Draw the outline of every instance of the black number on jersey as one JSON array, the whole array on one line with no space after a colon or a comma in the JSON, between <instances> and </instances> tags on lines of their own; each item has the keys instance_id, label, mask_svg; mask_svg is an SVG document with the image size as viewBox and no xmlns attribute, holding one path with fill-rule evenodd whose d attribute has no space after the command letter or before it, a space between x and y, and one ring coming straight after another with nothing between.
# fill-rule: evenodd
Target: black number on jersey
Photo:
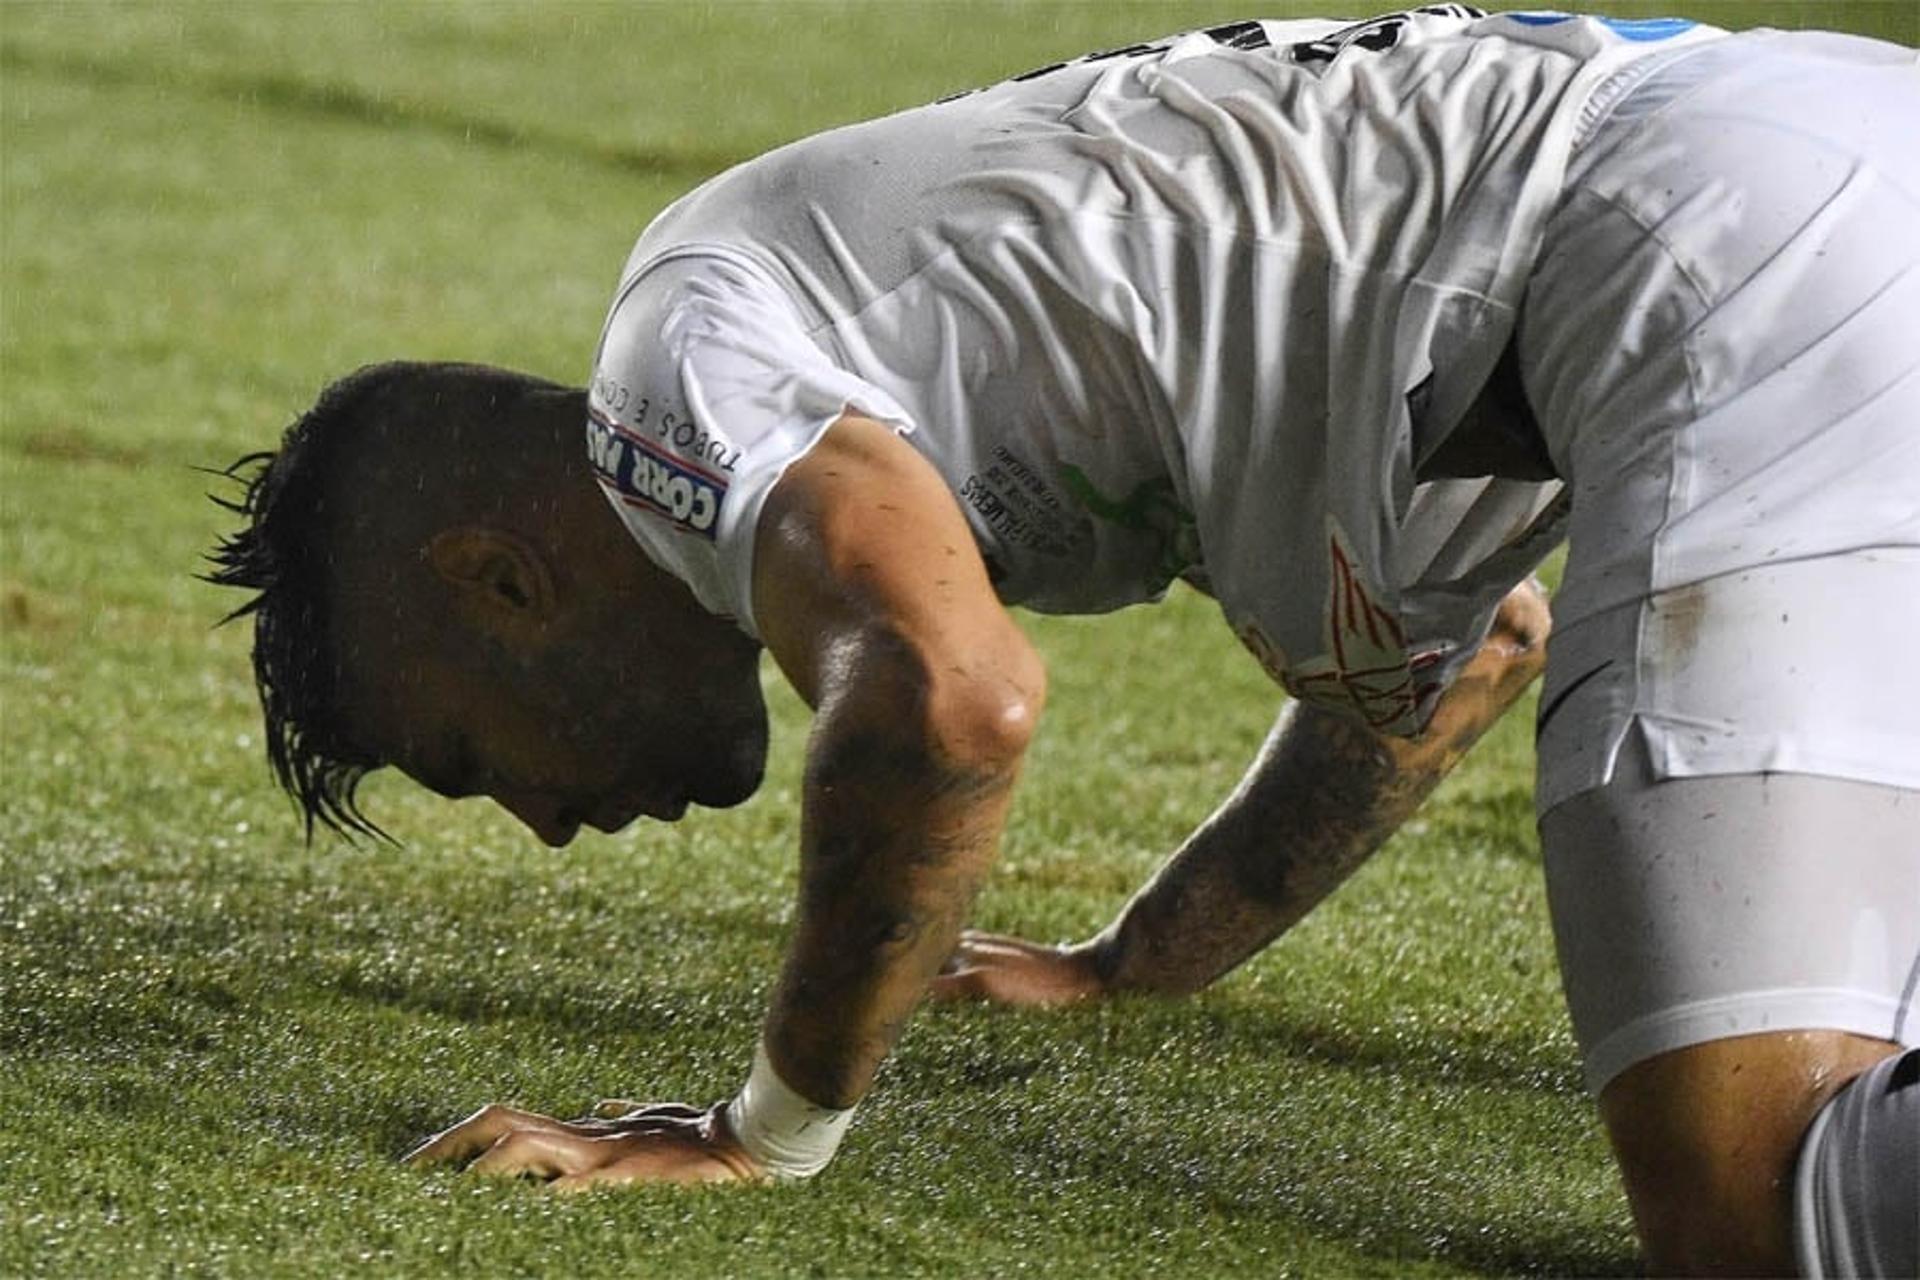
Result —
<instances>
[{"instance_id":1,"label":"black number on jersey","mask_svg":"<svg viewBox=\"0 0 1920 1280\"><path fill-rule=\"evenodd\" d=\"M1259 20L1249 20L1222 25L1208 29L1203 34L1217 44L1226 47L1244 50L1255 50L1271 48L1271 40L1265 27Z\"/></svg>"},{"instance_id":2,"label":"black number on jersey","mask_svg":"<svg viewBox=\"0 0 1920 1280\"><path fill-rule=\"evenodd\" d=\"M1442 3L1427 5L1365 21L1340 30L1318 40L1291 45L1289 55L1294 62L1311 65L1328 63L1350 46L1380 52L1398 44L1411 17L1421 15L1465 19L1486 18L1487 12L1467 4ZM1181 33L1157 40L1126 45L1048 64L1013 76L1001 83L1025 83L1068 68L1125 58L1162 54L1188 33ZM1244 20L1205 29L1199 33L1222 47L1248 51L1273 48L1267 26L1258 20ZM982 92L983 88L966 89L938 100L944 104Z\"/></svg>"},{"instance_id":3,"label":"black number on jersey","mask_svg":"<svg viewBox=\"0 0 1920 1280\"><path fill-rule=\"evenodd\" d=\"M1034 80L1067 68L1117 59L1164 52L1179 37L1175 36L1156 41L1138 43L1089 53L1076 58L1051 63L1010 77L1001 83L1022 83ZM938 100L942 105L984 91L985 86L961 91Z\"/></svg>"},{"instance_id":4,"label":"black number on jersey","mask_svg":"<svg viewBox=\"0 0 1920 1280\"><path fill-rule=\"evenodd\" d=\"M1399 44L1412 18L1422 15L1468 20L1487 17L1487 12L1470 5L1447 3L1424 5L1406 11L1382 16L1344 28L1320 39L1293 45L1289 53L1295 63L1307 65L1323 65L1331 62L1350 47L1378 53L1390 49Z\"/></svg>"},{"instance_id":5,"label":"black number on jersey","mask_svg":"<svg viewBox=\"0 0 1920 1280\"><path fill-rule=\"evenodd\" d=\"M1164 53L1183 37L1184 33L1153 41L1137 43L1091 53L1072 59L1056 62L1009 77L1004 83L1025 83L1067 68L1117 59ZM1273 47L1263 24L1256 20L1246 20L1210 28L1201 33L1221 46L1244 50L1257 50ZM962 91L944 98L940 102L949 102L983 91L977 88ZM1463 6L1445 5L1438 8L1455 9Z\"/></svg>"},{"instance_id":6,"label":"black number on jersey","mask_svg":"<svg viewBox=\"0 0 1920 1280\"><path fill-rule=\"evenodd\" d=\"M1079 66L1117 59L1165 51L1170 41L1138 43L1090 53L1077 58L1047 65L1010 77L1010 83L1019 83L1033 80L1071 66Z\"/></svg>"}]
</instances>

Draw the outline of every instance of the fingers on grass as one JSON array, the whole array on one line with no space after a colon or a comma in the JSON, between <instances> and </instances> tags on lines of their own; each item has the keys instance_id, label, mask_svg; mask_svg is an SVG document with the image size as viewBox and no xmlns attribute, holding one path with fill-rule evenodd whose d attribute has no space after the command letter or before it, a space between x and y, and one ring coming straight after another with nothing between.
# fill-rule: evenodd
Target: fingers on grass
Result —
<instances>
[{"instance_id":1,"label":"fingers on grass","mask_svg":"<svg viewBox=\"0 0 1920 1280\"><path fill-rule=\"evenodd\" d=\"M499 1177L530 1177L550 1179L576 1175L592 1168L602 1156L595 1138L554 1130L526 1128L513 1131L500 1138L469 1166L470 1172Z\"/></svg>"},{"instance_id":2,"label":"fingers on grass","mask_svg":"<svg viewBox=\"0 0 1920 1280\"><path fill-rule=\"evenodd\" d=\"M742 1180L741 1172L704 1152L675 1146L666 1146L646 1150L619 1160L557 1178L548 1185L556 1192L571 1193L602 1187L638 1183L707 1184Z\"/></svg>"},{"instance_id":3,"label":"fingers on grass","mask_svg":"<svg viewBox=\"0 0 1920 1280\"><path fill-rule=\"evenodd\" d=\"M569 1126L549 1117L501 1104L489 1104L459 1123L427 1139L402 1159L405 1164L419 1166L450 1162L462 1162L487 1151L508 1134L522 1130L566 1132Z\"/></svg>"},{"instance_id":4,"label":"fingers on grass","mask_svg":"<svg viewBox=\"0 0 1920 1280\"><path fill-rule=\"evenodd\" d=\"M952 1003L976 1001L988 998L982 979L982 971L976 968L952 967L933 979L928 988L928 997L931 1001Z\"/></svg>"},{"instance_id":5,"label":"fingers on grass","mask_svg":"<svg viewBox=\"0 0 1920 1280\"><path fill-rule=\"evenodd\" d=\"M969 932L963 936L955 953L956 957L978 961L1002 961L1054 956L1060 948L1008 935Z\"/></svg>"},{"instance_id":6,"label":"fingers on grass","mask_svg":"<svg viewBox=\"0 0 1920 1280\"><path fill-rule=\"evenodd\" d=\"M1000 960L1028 954L1030 945L1011 937L968 930L963 933L941 968L941 976L957 975L984 961Z\"/></svg>"},{"instance_id":7,"label":"fingers on grass","mask_svg":"<svg viewBox=\"0 0 1920 1280\"><path fill-rule=\"evenodd\" d=\"M596 1103L591 1113L594 1117L604 1120L678 1122L699 1120L705 1113L705 1109L677 1103L647 1103L618 1099L606 1099Z\"/></svg>"}]
</instances>

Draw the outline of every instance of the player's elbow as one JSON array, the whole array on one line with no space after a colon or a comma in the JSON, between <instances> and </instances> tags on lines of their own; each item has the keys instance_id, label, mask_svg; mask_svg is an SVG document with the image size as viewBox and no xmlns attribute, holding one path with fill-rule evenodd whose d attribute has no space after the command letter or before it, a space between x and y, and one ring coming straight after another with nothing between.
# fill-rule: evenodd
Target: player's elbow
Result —
<instances>
[{"instance_id":1,"label":"player's elbow","mask_svg":"<svg viewBox=\"0 0 1920 1280\"><path fill-rule=\"evenodd\" d=\"M1017 769L1035 733L1046 696L1045 664L1018 632L990 652L974 652L937 660L924 671L923 728L937 761L975 774L1002 774Z\"/></svg>"},{"instance_id":2,"label":"player's elbow","mask_svg":"<svg viewBox=\"0 0 1920 1280\"><path fill-rule=\"evenodd\" d=\"M1004 633L984 638L975 633L966 644L920 644L890 628L865 631L834 661L834 691L822 701L820 727L813 749L816 769L838 778L880 767L900 785L944 792L1006 783L1013 777L1033 736L1045 696L1046 676L1038 655L1009 620Z\"/></svg>"}]
</instances>

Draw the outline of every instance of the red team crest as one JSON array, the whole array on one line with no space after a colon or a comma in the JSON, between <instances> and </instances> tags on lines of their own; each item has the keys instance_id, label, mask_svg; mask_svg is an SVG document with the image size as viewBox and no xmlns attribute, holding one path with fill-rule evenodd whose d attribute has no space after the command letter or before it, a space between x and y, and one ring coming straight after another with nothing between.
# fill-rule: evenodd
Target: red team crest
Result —
<instances>
[{"instance_id":1,"label":"red team crest","mask_svg":"<svg viewBox=\"0 0 1920 1280\"><path fill-rule=\"evenodd\" d=\"M1238 636L1271 675L1299 700L1347 714L1357 713L1370 728L1397 736L1410 736L1424 728L1442 688L1439 680L1419 680L1418 674L1436 667L1447 650L1433 650L1409 656L1404 631L1397 616L1378 602L1379 591L1371 586L1336 521L1328 520L1327 598L1323 620L1324 653L1293 663L1252 620L1238 627Z\"/></svg>"}]
</instances>

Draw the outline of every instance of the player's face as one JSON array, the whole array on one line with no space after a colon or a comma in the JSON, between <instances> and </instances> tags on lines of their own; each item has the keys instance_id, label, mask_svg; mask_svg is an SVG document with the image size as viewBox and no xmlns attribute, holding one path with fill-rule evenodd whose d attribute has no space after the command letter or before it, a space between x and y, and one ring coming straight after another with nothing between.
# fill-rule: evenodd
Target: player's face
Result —
<instances>
[{"instance_id":1,"label":"player's face","mask_svg":"<svg viewBox=\"0 0 1920 1280\"><path fill-rule=\"evenodd\" d=\"M366 727L374 749L419 783L449 798L486 795L510 811L550 846L565 845L583 824L612 833L641 816L676 821L691 803L723 808L751 796L762 776L767 742L766 716L758 679L758 647L730 626L702 617L705 626L646 625L610 616L576 620L529 651L482 636L447 632L405 654L387 654L390 665L365 696L349 700L349 712Z\"/></svg>"}]
</instances>

